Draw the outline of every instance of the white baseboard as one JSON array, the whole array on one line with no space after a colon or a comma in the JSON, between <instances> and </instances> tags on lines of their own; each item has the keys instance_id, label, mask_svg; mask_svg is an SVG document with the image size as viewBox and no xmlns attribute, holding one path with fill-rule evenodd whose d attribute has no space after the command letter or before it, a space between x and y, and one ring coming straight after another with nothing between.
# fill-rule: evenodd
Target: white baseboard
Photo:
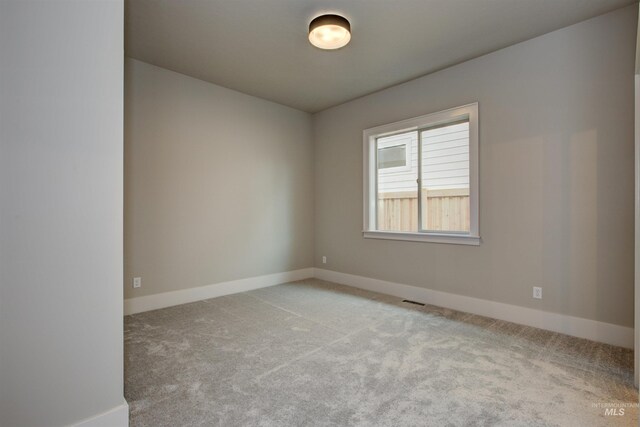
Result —
<instances>
[{"instance_id":1,"label":"white baseboard","mask_svg":"<svg viewBox=\"0 0 640 427\"><path fill-rule=\"evenodd\" d=\"M224 282L198 287L127 299L124 300L124 315L128 315L153 310L197 301L227 295L304 279L313 277L314 273L314 268L303 269L284 272L248 278Z\"/></svg>"},{"instance_id":2,"label":"white baseboard","mask_svg":"<svg viewBox=\"0 0 640 427\"><path fill-rule=\"evenodd\" d=\"M205 286L128 299L124 301L124 314L128 315L256 289L313 277L324 280L407 299L521 324L627 348L634 348L634 332L633 328L582 318L523 307L519 306L397 283L318 268L307 268L297 270L224 282Z\"/></svg>"},{"instance_id":3,"label":"white baseboard","mask_svg":"<svg viewBox=\"0 0 640 427\"><path fill-rule=\"evenodd\" d=\"M425 303L525 325L627 348L634 348L634 332L633 328L565 315L487 300L459 295L412 286L317 268L313 277L328 281Z\"/></svg>"},{"instance_id":4,"label":"white baseboard","mask_svg":"<svg viewBox=\"0 0 640 427\"><path fill-rule=\"evenodd\" d=\"M105 412L79 422L73 425L73 427L128 427L129 423L129 407L126 401L123 398L123 403Z\"/></svg>"}]
</instances>

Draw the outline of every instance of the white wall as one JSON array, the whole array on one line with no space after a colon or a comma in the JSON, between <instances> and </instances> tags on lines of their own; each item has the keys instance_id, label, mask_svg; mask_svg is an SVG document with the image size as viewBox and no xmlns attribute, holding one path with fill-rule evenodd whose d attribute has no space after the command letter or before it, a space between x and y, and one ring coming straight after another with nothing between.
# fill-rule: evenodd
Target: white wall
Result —
<instances>
[{"instance_id":1,"label":"white wall","mask_svg":"<svg viewBox=\"0 0 640 427\"><path fill-rule=\"evenodd\" d=\"M125 295L127 299L217 284L229 281L313 267L313 160L311 116L303 112L131 59L126 59L125 73ZM132 277L142 277L142 288L132 289Z\"/></svg>"},{"instance_id":2,"label":"white wall","mask_svg":"<svg viewBox=\"0 0 640 427\"><path fill-rule=\"evenodd\" d=\"M635 248L635 343L635 373L634 380L637 388L640 378L640 74L636 74L635 79ZM636 72L640 71L636 68Z\"/></svg>"},{"instance_id":3,"label":"white wall","mask_svg":"<svg viewBox=\"0 0 640 427\"><path fill-rule=\"evenodd\" d=\"M640 378L640 23L637 32L636 50L635 85L635 190L635 290L635 374L634 379L636 387L638 387Z\"/></svg>"},{"instance_id":4,"label":"white wall","mask_svg":"<svg viewBox=\"0 0 640 427\"><path fill-rule=\"evenodd\" d=\"M633 227L634 221L633 190L633 86L637 4L621 9L344 104L314 115L316 190L315 253L316 267L600 321L629 327L633 326ZM479 247L366 239L362 238L362 130L470 103L479 101L480 157L480 233L483 241ZM532 299L532 286L543 286L543 300ZM328 256L328 264L321 264L322 256Z\"/></svg>"},{"instance_id":5,"label":"white wall","mask_svg":"<svg viewBox=\"0 0 640 427\"><path fill-rule=\"evenodd\" d=\"M123 399L122 266L123 150L123 0L90 1L4 1L0 2L0 206L0 425L5 426L56 426L72 424L108 411L109 425L126 425L127 409Z\"/></svg>"}]
</instances>

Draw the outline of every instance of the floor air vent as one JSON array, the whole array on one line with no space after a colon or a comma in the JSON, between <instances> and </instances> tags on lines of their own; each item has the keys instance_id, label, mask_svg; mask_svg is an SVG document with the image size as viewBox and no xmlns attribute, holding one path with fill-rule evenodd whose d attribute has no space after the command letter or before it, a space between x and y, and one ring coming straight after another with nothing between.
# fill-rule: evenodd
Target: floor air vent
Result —
<instances>
[{"instance_id":1,"label":"floor air vent","mask_svg":"<svg viewBox=\"0 0 640 427\"><path fill-rule=\"evenodd\" d=\"M403 300L402 302L408 303L421 306L425 306L425 304L423 303L418 302L410 300Z\"/></svg>"}]
</instances>

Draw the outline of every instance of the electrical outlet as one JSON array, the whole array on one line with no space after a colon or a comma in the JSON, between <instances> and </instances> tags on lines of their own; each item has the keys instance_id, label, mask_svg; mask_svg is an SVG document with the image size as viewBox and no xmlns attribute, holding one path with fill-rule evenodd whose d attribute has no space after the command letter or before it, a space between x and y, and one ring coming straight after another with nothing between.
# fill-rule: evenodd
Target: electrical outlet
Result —
<instances>
[{"instance_id":1,"label":"electrical outlet","mask_svg":"<svg viewBox=\"0 0 640 427\"><path fill-rule=\"evenodd\" d=\"M142 281L141 277L136 277L134 278L133 279L133 288L140 288L142 285Z\"/></svg>"},{"instance_id":2,"label":"electrical outlet","mask_svg":"<svg viewBox=\"0 0 640 427\"><path fill-rule=\"evenodd\" d=\"M533 298L538 299L542 299L542 288L540 287L533 287Z\"/></svg>"},{"instance_id":3,"label":"electrical outlet","mask_svg":"<svg viewBox=\"0 0 640 427\"><path fill-rule=\"evenodd\" d=\"M322 258L322 263L325 264L327 263L327 258L328 257L324 256Z\"/></svg>"}]
</instances>

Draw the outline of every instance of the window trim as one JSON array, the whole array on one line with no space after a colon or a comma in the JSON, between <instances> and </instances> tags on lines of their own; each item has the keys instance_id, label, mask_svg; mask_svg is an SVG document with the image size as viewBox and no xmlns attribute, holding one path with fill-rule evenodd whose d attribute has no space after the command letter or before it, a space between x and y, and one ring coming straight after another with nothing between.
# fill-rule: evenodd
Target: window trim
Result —
<instances>
[{"instance_id":1,"label":"window trim","mask_svg":"<svg viewBox=\"0 0 640 427\"><path fill-rule=\"evenodd\" d=\"M363 131L363 237L367 238L471 245L479 245L481 241L479 230L479 141L478 102L469 104L397 122L370 128ZM377 138L405 132L416 131L447 123L458 121L467 117L469 121L469 181L470 203L470 228L469 233L426 231L411 232L385 231L376 230L376 212L377 190L376 169L377 161L376 142Z\"/></svg>"}]
</instances>

